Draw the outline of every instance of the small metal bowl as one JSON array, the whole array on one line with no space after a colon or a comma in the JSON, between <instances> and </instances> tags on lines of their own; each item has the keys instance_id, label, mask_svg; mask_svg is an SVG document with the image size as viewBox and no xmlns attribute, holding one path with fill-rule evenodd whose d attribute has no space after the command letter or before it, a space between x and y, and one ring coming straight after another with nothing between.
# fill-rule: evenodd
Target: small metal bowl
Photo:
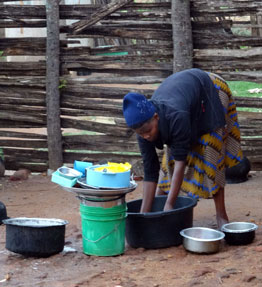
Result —
<instances>
[{"instance_id":1,"label":"small metal bowl","mask_svg":"<svg viewBox=\"0 0 262 287\"><path fill-rule=\"evenodd\" d=\"M71 179L81 177L82 175L82 173L74 169L63 166L58 169L59 174L64 177Z\"/></svg>"},{"instance_id":2,"label":"small metal bowl","mask_svg":"<svg viewBox=\"0 0 262 287\"><path fill-rule=\"evenodd\" d=\"M245 245L250 243L254 240L255 236L255 231L258 227L256 224L248 222L232 222L230 223L224 224L221 229L222 233L223 231L225 235L225 240L228 244L233 245Z\"/></svg>"},{"instance_id":3,"label":"small metal bowl","mask_svg":"<svg viewBox=\"0 0 262 287\"><path fill-rule=\"evenodd\" d=\"M181 231L180 234L183 238L183 245L186 250L196 253L215 253L219 251L220 243L221 240L225 237L224 233L213 229L201 227L191 227L193 228L188 228Z\"/></svg>"}]
</instances>

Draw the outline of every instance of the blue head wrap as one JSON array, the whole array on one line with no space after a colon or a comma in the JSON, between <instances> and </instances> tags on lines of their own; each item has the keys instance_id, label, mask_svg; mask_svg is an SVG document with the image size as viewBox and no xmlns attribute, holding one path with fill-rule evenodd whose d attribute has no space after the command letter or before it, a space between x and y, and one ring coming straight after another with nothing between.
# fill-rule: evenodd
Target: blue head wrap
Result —
<instances>
[{"instance_id":1,"label":"blue head wrap","mask_svg":"<svg viewBox=\"0 0 262 287\"><path fill-rule=\"evenodd\" d=\"M147 121L147 120L151 119L156 111L156 110L152 102L147 100L145 96L138 93L135 93L131 92L127 94L126 94L123 101L123 114L125 118L127 126L133 128L137 126L141 125Z\"/></svg>"}]
</instances>

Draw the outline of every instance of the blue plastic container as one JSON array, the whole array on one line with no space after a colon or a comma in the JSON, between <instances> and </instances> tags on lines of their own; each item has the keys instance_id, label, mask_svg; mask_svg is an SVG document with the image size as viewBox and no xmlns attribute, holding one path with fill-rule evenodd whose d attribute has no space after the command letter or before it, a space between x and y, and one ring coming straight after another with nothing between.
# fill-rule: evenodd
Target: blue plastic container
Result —
<instances>
[{"instance_id":1,"label":"blue plastic container","mask_svg":"<svg viewBox=\"0 0 262 287\"><path fill-rule=\"evenodd\" d=\"M76 184L77 180L77 178L68 178L61 176L59 172L57 171L56 171L52 173L52 176L51 181L65 187L72 187Z\"/></svg>"},{"instance_id":2,"label":"blue plastic container","mask_svg":"<svg viewBox=\"0 0 262 287\"><path fill-rule=\"evenodd\" d=\"M130 186L130 170L123 172L118 172L98 171L94 170L99 167L104 166L105 168L109 165L95 165L86 169L86 181L87 185L88 185L100 188L126 188Z\"/></svg>"},{"instance_id":3,"label":"blue plastic container","mask_svg":"<svg viewBox=\"0 0 262 287\"><path fill-rule=\"evenodd\" d=\"M93 165L91 162L79 161L74 161L74 169L79 171L80 172L85 176L86 174L86 168L87 168Z\"/></svg>"}]
</instances>

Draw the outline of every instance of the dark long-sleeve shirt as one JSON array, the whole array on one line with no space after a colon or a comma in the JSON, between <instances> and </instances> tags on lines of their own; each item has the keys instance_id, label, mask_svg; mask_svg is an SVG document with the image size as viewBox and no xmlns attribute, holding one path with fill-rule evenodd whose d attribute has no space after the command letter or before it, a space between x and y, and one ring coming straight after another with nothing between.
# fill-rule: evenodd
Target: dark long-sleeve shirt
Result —
<instances>
[{"instance_id":1,"label":"dark long-sleeve shirt","mask_svg":"<svg viewBox=\"0 0 262 287\"><path fill-rule=\"evenodd\" d=\"M144 180L157 182L160 165L155 148L162 149L164 144L168 145L175 160L181 161L185 160L190 149L201 135L205 134L225 125L225 116L223 106L218 96L218 91L215 87L208 74L200 69L190 69L173 74L165 79L159 87L154 93L151 100L154 105L159 116L159 134L158 139L154 142L150 142L137 135L140 150L143 158L144 166Z\"/></svg>"}]
</instances>

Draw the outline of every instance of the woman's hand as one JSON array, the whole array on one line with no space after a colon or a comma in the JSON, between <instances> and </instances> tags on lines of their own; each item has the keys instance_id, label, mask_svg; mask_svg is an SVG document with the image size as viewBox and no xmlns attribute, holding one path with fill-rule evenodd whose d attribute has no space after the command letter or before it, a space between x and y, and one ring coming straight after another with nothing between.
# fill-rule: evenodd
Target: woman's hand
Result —
<instances>
[{"instance_id":1,"label":"woman's hand","mask_svg":"<svg viewBox=\"0 0 262 287\"><path fill-rule=\"evenodd\" d=\"M155 195L157 184L158 183L152 182L145 182L144 180L143 187L143 198L140 211L141 213L150 212L151 210Z\"/></svg>"},{"instance_id":2,"label":"woman's hand","mask_svg":"<svg viewBox=\"0 0 262 287\"><path fill-rule=\"evenodd\" d=\"M170 189L166 203L164 207L164 211L168 211L169 210L174 209L174 205L178 195L183 181L186 162L184 161L175 161L175 164L171 182L171 186Z\"/></svg>"},{"instance_id":3,"label":"woman's hand","mask_svg":"<svg viewBox=\"0 0 262 287\"><path fill-rule=\"evenodd\" d=\"M173 206L173 205L166 201L165 205L163 210L166 211L168 211L174 209Z\"/></svg>"}]
</instances>

